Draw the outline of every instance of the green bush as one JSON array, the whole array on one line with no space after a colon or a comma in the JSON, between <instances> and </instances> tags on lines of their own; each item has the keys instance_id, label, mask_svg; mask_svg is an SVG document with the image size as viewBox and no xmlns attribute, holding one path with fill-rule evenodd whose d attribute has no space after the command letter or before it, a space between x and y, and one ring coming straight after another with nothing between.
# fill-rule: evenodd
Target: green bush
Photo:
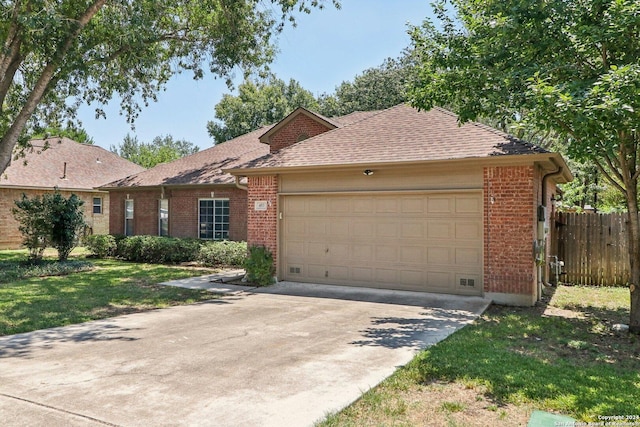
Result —
<instances>
[{"instance_id":1,"label":"green bush","mask_svg":"<svg viewBox=\"0 0 640 427\"><path fill-rule=\"evenodd\" d=\"M85 246L90 252L92 256L99 258L104 258L106 257L115 256L117 247L116 240L114 236L110 235L90 235L85 237L84 242Z\"/></svg>"},{"instance_id":2,"label":"green bush","mask_svg":"<svg viewBox=\"0 0 640 427\"><path fill-rule=\"evenodd\" d=\"M72 249L76 246L79 233L85 226L84 215L81 209L84 202L73 193L67 200L58 190L52 193L48 193L30 198L23 194L20 200L15 200L15 206L12 210L13 215L20 224L18 228L23 236L23 243L29 250L29 257L34 260L42 259L45 248L51 246L57 250L59 261L65 261Z\"/></svg>"},{"instance_id":3,"label":"green bush","mask_svg":"<svg viewBox=\"0 0 640 427\"><path fill-rule=\"evenodd\" d=\"M168 264L193 261L197 259L200 248L200 242L195 239L184 239L155 236L131 236L121 240L117 246L117 255L125 260L137 262L158 263L163 263Z\"/></svg>"},{"instance_id":4,"label":"green bush","mask_svg":"<svg viewBox=\"0 0 640 427\"><path fill-rule=\"evenodd\" d=\"M87 261L82 261L74 260L70 261L34 260L31 259L25 262L13 261L0 261L0 283L8 283L32 277L55 276L66 275L72 273L83 271L87 271L93 269L93 264Z\"/></svg>"},{"instance_id":5,"label":"green bush","mask_svg":"<svg viewBox=\"0 0 640 427\"><path fill-rule=\"evenodd\" d=\"M249 254L244 264L244 267L247 273L247 280L251 283L263 286L267 286L273 284L275 281L275 270L272 253L265 246L253 246L249 248Z\"/></svg>"},{"instance_id":6,"label":"green bush","mask_svg":"<svg viewBox=\"0 0 640 427\"><path fill-rule=\"evenodd\" d=\"M244 262L247 257L247 246L246 242L219 241L202 243L197 261L206 266L243 266Z\"/></svg>"}]
</instances>

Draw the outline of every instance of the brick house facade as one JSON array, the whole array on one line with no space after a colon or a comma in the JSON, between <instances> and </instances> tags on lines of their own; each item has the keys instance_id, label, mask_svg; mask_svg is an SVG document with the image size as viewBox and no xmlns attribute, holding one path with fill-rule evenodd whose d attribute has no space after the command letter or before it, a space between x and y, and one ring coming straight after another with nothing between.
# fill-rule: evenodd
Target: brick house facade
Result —
<instances>
[{"instance_id":1,"label":"brick house facade","mask_svg":"<svg viewBox=\"0 0 640 427\"><path fill-rule=\"evenodd\" d=\"M463 206L448 225L445 219L417 226L427 228L441 224L455 228L452 236L461 242L450 248L444 247L442 252L451 254L450 265L435 266L423 275L423 279L403 285L403 274L420 263L399 269L397 283L372 282L372 286L445 292L447 288L430 287L428 277L437 278L438 269L443 270L460 268L461 274L450 274L450 293L481 295L503 304L531 305L537 301L539 282L547 280L536 266L536 246L546 239L544 258L549 256L548 235L539 236L539 211L544 212L547 224L552 214L556 184L570 180L571 174L561 156L524 142L485 126L473 123L459 127L455 115L437 108L429 112L417 112L405 106L398 106L333 130L308 139L299 139L306 130L300 124L308 119L306 114L284 120L297 126L291 130L281 124L270 131L267 142L272 144L271 154L228 171L236 176L248 178L248 244L265 245L273 253L278 279L357 285L363 281L349 266L353 261L331 259L323 254L338 250L348 254L348 243L331 244L341 236L331 233L332 222L320 224L321 216L315 216L319 231L309 231L315 223L304 219L314 212L301 210L310 203L320 206L337 206L341 199L355 199L366 196L382 207L382 202L398 205L416 201L426 206L433 200L444 200L451 205L467 200L477 200L480 207L477 214L466 213ZM415 239L405 235L389 253L422 253L426 271L429 263L430 244L416 249ZM458 284L469 284L465 263L476 260L482 287L472 292ZM456 230L472 230L477 217L481 234L478 254L464 258L476 245ZM416 219L395 221L381 212L374 227L401 227ZM356 210L345 212L344 216L353 215L354 221L335 223L350 234L363 216ZM286 250L290 246L305 252L304 260ZM306 236L313 242L289 244L300 235ZM410 258L399 260L398 265L409 265ZM387 245L380 238L374 245ZM442 243L434 240L433 247ZM373 254L371 264L377 263Z\"/></svg>"}]
</instances>

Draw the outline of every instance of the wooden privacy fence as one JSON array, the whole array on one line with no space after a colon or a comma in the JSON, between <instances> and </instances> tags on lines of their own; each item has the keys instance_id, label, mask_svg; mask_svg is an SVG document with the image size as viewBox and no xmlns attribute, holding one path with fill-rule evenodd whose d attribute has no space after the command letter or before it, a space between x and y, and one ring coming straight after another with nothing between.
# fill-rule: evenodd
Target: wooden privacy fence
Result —
<instances>
[{"instance_id":1,"label":"wooden privacy fence","mask_svg":"<svg viewBox=\"0 0 640 427\"><path fill-rule=\"evenodd\" d=\"M627 214L598 214L556 213L554 218L555 222L554 232L552 236L551 254L557 253L559 259L564 261L566 275L561 276L560 281L569 283L585 285L623 285L627 283L630 277L627 232Z\"/></svg>"}]
</instances>

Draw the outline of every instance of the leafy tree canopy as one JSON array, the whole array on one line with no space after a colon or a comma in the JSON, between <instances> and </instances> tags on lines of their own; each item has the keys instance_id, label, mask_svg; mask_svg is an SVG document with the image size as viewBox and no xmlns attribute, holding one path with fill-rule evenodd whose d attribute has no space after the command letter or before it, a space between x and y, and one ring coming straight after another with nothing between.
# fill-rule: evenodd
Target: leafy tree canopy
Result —
<instances>
[{"instance_id":1,"label":"leafy tree canopy","mask_svg":"<svg viewBox=\"0 0 640 427\"><path fill-rule=\"evenodd\" d=\"M68 125L64 128L57 125L55 126L50 126L38 132L31 135L29 139L47 139L51 137L66 137L79 143L93 145L95 142L91 136L82 128L78 128L72 125Z\"/></svg>"},{"instance_id":2,"label":"leafy tree canopy","mask_svg":"<svg viewBox=\"0 0 640 427\"><path fill-rule=\"evenodd\" d=\"M368 69L354 78L353 82L346 81L337 87L334 94L322 94L316 99L312 93L302 87L300 83L292 79L288 83L272 75L262 80L246 79L238 88L238 96L225 94L222 99L215 107L215 120L207 123L207 130L217 144L254 130L262 126L272 124L281 120L298 107L304 107L329 117L345 115L355 111L370 111L388 108L406 101L406 86L414 66L413 57L410 51L406 51L399 59L388 58L381 66Z\"/></svg>"},{"instance_id":3,"label":"leafy tree canopy","mask_svg":"<svg viewBox=\"0 0 640 427\"><path fill-rule=\"evenodd\" d=\"M169 162L197 152L200 148L185 140L176 140L170 135L155 137L151 143L146 143L138 141L137 137L127 134L121 144L117 147L112 145L109 150L122 157L145 168L150 168L158 164Z\"/></svg>"},{"instance_id":4,"label":"leafy tree canopy","mask_svg":"<svg viewBox=\"0 0 640 427\"><path fill-rule=\"evenodd\" d=\"M193 72L194 78L202 78L207 68L213 75L229 79L238 68L248 72L266 64L273 58L275 36L296 10L308 12L315 7L322 7L327 0L134 0L14 0L0 2L0 133L0 174L8 166L15 144L25 147L32 127L46 128L49 123L60 123L64 119L73 119L79 104L95 102L102 106L115 96L120 98L122 111L131 122L143 106L154 100L157 93L174 74L185 70ZM104 112L98 108L95 115L103 116Z\"/></svg>"},{"instance_id":5,"label":"leafy tree canopy","mask_svg":"<svg viewBox=\"0 0 640 427\"><path fill-rule=\"evenodd\" d=\"M412 52L407 50L397 59L387 58L382 65L365 70L362 74L356 76L352 82L346 81L341 83L335 90L335 94L324 94L319 97L320 113L328 117L345 115L357 111L370 111L386 109L407 101L406 87L414 69L414 58Z\"/></svg>"},{"instance_id":6,"label":"leafy tree canopy","mask_svg":"<svg viewBox=\"0 0 640 427\"><path fill-rule=\"evenodd\" d=\"M568 154L578 160L588 161L596 167L610 183L624 195L629 214L629 232L631 267L631 331L640 332L640 274L640 225L638 218L639 134L640 114L640 3L636 0L525 0L514 2L499 0L443 0L436 3L434 9L440 22L439 29L427 20L421 27L411 29L413 44L421 62L410 92L411 103L417 107L428 109L436 105L448 106L458 113L461 121L474 120L480 117L491 117L508 124L531 127L544 131L551 131L566 141ZM457 12L457 18L450 17L453 11Z\"/></svg>"},{"instance_id":7,"label":"leafy tree canopy","mask_svg":"<svg viewBox=\"0 0 640 427\"><path fill-rule=\"evenodd\" d=\"M224 94L222 99L215 107L215 116L218 121L208 121L207 126L208 133L213 137L216 144L229 140L264 126L280 121L298 107L305 107L312 110L317 110L318 104L312 93L305 89L296 81L291 79L288 83L272 75L266 79L256 82L248 79L238 86L238 96Z\"/></svg>"}]
</instances>

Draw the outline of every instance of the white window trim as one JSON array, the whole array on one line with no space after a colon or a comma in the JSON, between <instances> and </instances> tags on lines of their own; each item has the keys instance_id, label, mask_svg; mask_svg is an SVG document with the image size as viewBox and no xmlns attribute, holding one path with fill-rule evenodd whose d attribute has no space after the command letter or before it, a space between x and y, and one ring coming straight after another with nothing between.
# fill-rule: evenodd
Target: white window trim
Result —
<instances>
[{"instance_id":1,"label":"white window trim","mask_svg":"<svg viewBox=\"0 0 640 427\"><path fill-rule=\"evenodd\" d=\"M198 209L197 213L198 217L197 226L197 233L198 239L205 240L217 241L226 239L215 239L215 220L214 223L214 237L209 239L210 238L201 238L200 227L201 223L200 218L201 214L200 210L202 205L200 205L202 201L227 201L229 204L229 226L231 222L230 199L228 198L222 198L216 197L212 198L210 197L208 198L198 198ZM214 204L214 211L215 209L215 202ZM229 229L228 233L231 231ZM215 218L215 211L214 216Z\"/></svg>"},{"instance_id":2,"label":"white window trim","mask_svg":"<svg viewBox=\"0 0 640 427\"><path fill-rule=\"evenodd\" d=\"M93 198L92 196L92 214L95 215L102 215L104 211L104 201L103 197L98 197L94 196ZM101 207L100 208L100 212L95 212L95 207L97 206ZM95 201L97 199L100 201L99 205L97 205L96 206Z\"/></svg>"},{"instance_id":3,"label":"white window trim","mask_svg":"<svg viewBox=\"0 0 640 427\"><path fill-rule=\"evenodd\" d=\"M127 234L127 221L128 219L132 221L133 222L135 215L135 207L134 200L132 199L125 199L124 208L124 235L129 236L129 234ZM127 204L131 202L132 210L132 214L131 218L127 218ZM135 230L132 231L135 232Z\"/></svg>"},{"instance_id":4,"label":"white window trim","mask_svg":"<svg viewBox=\"0 0 640 427\"><path fill-rule=\"evenodd\" d=\"M159 198L158 209L158 236L162 236L162 224L161 220L162 220L161 214L162 204L163 201L166 201L167 221L167 236L169 236L169 199L165 198L161 198L160 200Z\"/></svg>"}]
</instances>

